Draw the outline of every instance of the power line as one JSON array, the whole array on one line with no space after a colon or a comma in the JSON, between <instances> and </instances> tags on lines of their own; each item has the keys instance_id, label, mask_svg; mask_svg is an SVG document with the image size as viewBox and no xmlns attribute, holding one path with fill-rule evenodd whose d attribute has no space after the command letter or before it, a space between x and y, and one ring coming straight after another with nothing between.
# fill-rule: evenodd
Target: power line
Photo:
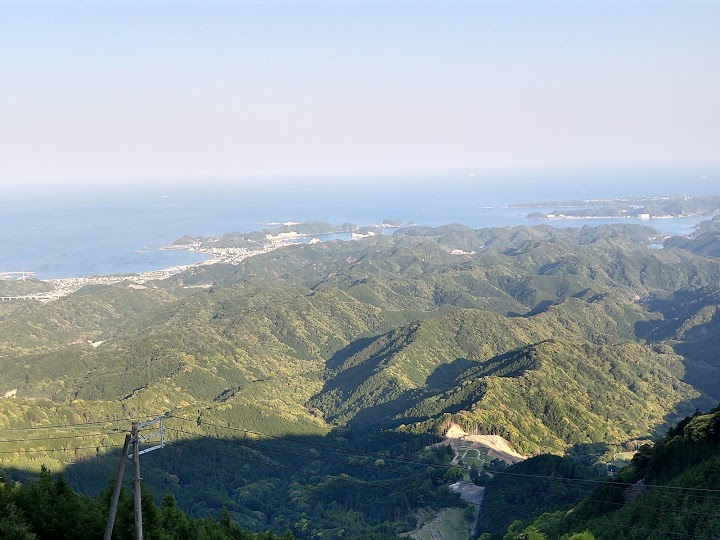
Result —
<instances>
[{"instance_id":1,"label":"power line","mask_svg":"<svg viewBox=\"0 0 720 540\"><path fill-rule=\"evenodd\" d=\"M336 446L269 435L264 433L203 422L204 425L246 433L250 433L276 439L310 445L330 448L334 450L340 450L338 454L356 458L358 454L406 464L423 465L439 468L450 468L454 465L440 464L419 460L410 460L399 458L390 458L381 454L361 451L354 453ZM341 465L367 469L382 473L387 473L404 476L424 476L424 472L412 474L355 463L342 462L318 456L307 456L264 446L255 441L246 441L239 444L253 448ZM533 479L542 479L551 481L574 482L583 482L597 484L608 487L625 489L635 484L621 483L611 483L604 481L558 477L543 475L533 475L494 470L492 474L515 476ZM0 442L22 442L40 440L55 440L82 437L88 435L110 435L122 432L108 433L97 433L55 437L6 440ZM612 501L601 501L590 499L584 499L567 495L548 495L555 498L579 502L583 501L615 505L622 505ZM663 493L662 488L669 488L685 490L701 490L715 493L720 490L703 490L699 488L686 488L670 486L657 486L646 483L645 487L652 487ZM709 517L718 517L720 516L679 509L681 513L703 515ZM174 430L185 434L217 439L200 433L194 433L183 430ZM490 488L503 491L523 491L501 486L490 486ZM79 424L79 426L95 425L103 423L119 422L124 420L113 420L113 421ZM0 454L9 454L17 452L28 452L29 450L19 449L15 451L5 451ZM62 451L66 452L74 449L37 450L40 451ZM27 429L46 429L52 426L41 426ZM173 416L178 419L193 422L192 420L179 416ZM657 509L650 506L640 506L646 509ZM236 441L227 440L226 442L238 444ZM98 448L94 447L78 447L75 449L88 448Z\"/></svg>"},{"instance_id":2,"label":"power line","mask_svg":"<svg viewBox=\"0 0 720 540\"><path fill-rule=\"evenodd\" d=\"M1 428L0 431L29 431L51 429L81 428L86 427L112 423L130 422L142 419L153 418L155 416L147 415L131 418L117 419L101 421L79 423L75 424L49 425L22 427L13 427Z\"/></svg>"},{"instance_id":3,"label":"power line","mask_svg":"<svg viewBox=\"0 0 720 540\"><path fill-rule=\"evenodd\" d=\"M535 475L520 473L516 473L504 471L493 471L492 474L531 478L537 478L567 482L574 482L595 484L606 487L616 487L624 489L637 485L633 483L616 482L614 481L608 482L603 480L581 479ZM709 493L716 493L720 494L720 489L699 488L661 485L651 484L643 484L643 487L656 489L661 491L665 489L670 490L695 491ZM667 494L676 495L677 493L668 492Z\"/></svg>"},{"instance_id":4,"label":"power line","mask_svg":"<svg viewBox=\"0 0 720 540\"><path fill-rule=\"evenodd\" d=\"M85 449L112 448L121 447L121 444L113 444L111 445L100 445L84 446L65 448L37 449L19 449L12 451L0 451L0 454L31 453L41 453L64 452L68 452Z\"/></svg>"},{"instance_id":5,"label":"power line","mask_svg":"<svg viewBox=\"0 0 720 540\"><path fill-rule=\"evenodd\" d=\"M103 435L116 435L122 432L106 432L84 433L80 434L63 436L51 437L39 437L20 439L0 439L0 443L12 443L32 441L58 440L63 439L78 438L90 436Z\"/></svg>"},{"instance_id":6,"label":"power line","mask_svg":"<svg viewBox=\"0 0 720 540\"><path fill-rule=\"evenodd\" d=\"M416 492L358 480L349 477L332 475L321 473L315 473L281 465L271 462L265 462L189 445L176 441L176 445L241 460L292 471L306 475L321 476L333 479L365 486L378 488L396 492L417 495ZM712 538L702 536L650 528L634 526L627 526L588 519L574 518L567 515L562 518L587 523L593 523L605 526L609 525L614 527L669 535L708 540ZM118 448L119 444L113 445L104 445L82 446L65 449L20 449L13 452L8 451L0 452L5 454L12 453L66 452L84 449L111 448ZM496 506L486 503L466 503L474 506L524 513L528 512L517 508ZM180 430L173 429L173 431L194 435L199 435L209 439L218 440L214 437L187 432ZM351 464L324 459L329 462L345 465L353 465ZM691 512L709 517L718 517L710 514ZM289 453L294 456L313 458L313 457ZM156 483L148 482L158 487ZM539 476L528 475L534 478ZM649 507L656 510L660 508ZM382 472L387 472L371 467ZM434 495L439 499L440 495ZM557 477L548 477L553 479ZM289 452L281 452L287 454Z\"/></svg>"},{"instance_id":7,"label":"power line","mask_svg":"<svg viewBox=\"0 0 720 540\"><path fill-rule=\"evenodd\" d=\"M319 473L310 473L290 467L272 463L265 463L252 459L189 445L178 442L172 442L175 444L196 450L202 451L240 460L252 462L273 467L290 470L307 475L324 476L333 479L361 485L368 487L374 487L386 490L417 495L417 493L412 491L360 481L347 477L330 475ZM652 532L661 534L706 540L715 540L709 537L671 531L634 526L623 525L611 523L607 523L595 520L576 518L567 515L562 518L577 521L584 523L592 523L619 528L648 532ZM483 503L466 503L473 506L481 508L483 507L515 512L528 513L518 508L495 506Z\"/></svg>"},{"instance_id":8,"label":"power line","mask_svg":"<svg viewBox=\"0 0 720 540\"><path fill-rule=\"evenodd\" d=\"M418 464L430 464L432 463L416 460L406 460L398 458L390 458L378 453L359 450L351 450L336 446L318 442L305 441L284 436L277 436L251 430L240 428L234 428L230 426L224 426L204 421L200 421L200 425L205 425L229 430L237 432L248 433L265 437L307 445L333 449L337 451L341 454L352 455L361 455L395 461ZM175 418L189 422L195 423L197 420L189 419L178 415L174 415L167 418Z\"/></svg>"},{"instance_id":9,"label":"power line","mask_svg":"<svg viewBox=\"0 0 720 540\"><path fill-rule=\"evenodd\" d=\"M317 456L294 453L256 444L253 442L229 440L230 439L220 439L216 437L199 433L195 433L183 430L179 430L174 428L167 428L167 430L188 435L221 441L227 443L286 455L331 463L345 466L349 466L368 469L376 472L396 474L406 478L413 476L425 476L425 473L407 473L390 469L383 469L370 465L333 460Z\"/></svg>"},{"instance_id":10,"label":"power line","mask_svg":"<svg viewBox=\"0 0 720 540\"><path fill-rule=\"evenodd\" d=\"M286 466L271 462L269 463L222 452L217 451L173 441L171 444L225 457L269 466L302 474L306 476L318 476L325 477L332 480L337 480L358 485L383 489L388 491L413 495L418 496L417 492L366 482L352 478L348 476L341 476L322 473L314 473ZM507 511L512 510L531 517L533 516L527 510L519 509L514 509L507 507L501 507L476 503L462 502L477 507L494 508ZM439 495L430 493L436 498L440 499ZM419 495L424 497L424 493Z\"/></svg>"},{"instance_id":11,"label":"power line","mask_svg":"<svg viewBox=\"0 0 720 540\"><path fill-rule=\"evenodd\" d=\"M414 496L418 495L417 491L405 490L389 486L357 480L349 476L335 475L306 471L272 462L265 462L232 454L230 454L196 446L188 445L174 440L171 444L192 449L227 457L233 459L237 459L272 467L290 471L308 476L319 476L328 478L334 480L339 480L368 487L373 487L403 493L410 494ZM478 506L478 503L467 503L472 505ZM433 494L434 497L440 499L439 495Z\"/></svg>"},{"instance_id":12,"label":"power line","mask_svg":"<svg viewBox=\"0 0 720 540\"><path fill-rule=\"evenodd\" d=\"M533 493L536 495L558 499L566 499L571 501L589 503L607 504L612 506L625 507L626 503L604 500L600 500L580 497L576 497L571 495L541 493ZM698 515L711 518L720 518L720 514L711 514L678 508L674 510L675 513ZM487 485L485 489L497 490L518 493L528 494L528 490L511 488L503 486ZM656 511L663 510L663 508L655 506L635 504L633 508L652 510Z\"/></svg>"},{"instance_id":13,"label":"power line","mask_svg":"<svg viewBox=\"0 0 720 540\"><path fill-rule=\"evenodd\" d=\"M450 468L454 465L439 464L420 460L413 460L387 457L382 454L363 451L352 451L339 447L327 444L270 435L265 433L206 422L200 424L243 433L249 433L260 436L307 445L329 448L336 451L337 455L345 455L351 457L363 456L379 458L388 461L408 464L429 466L439 468ZM540 479L551 481L586 483L611 488L624 490L635 485L630 483L610 482L603 480L582 479L508 472L504 471L493 471L492 474L522 477L532 479ZM656 493L674 495L677 490L710 493L720 493L720 490L714 489L644 484L643 488L652 488ZM391 469L380 469L366 465L341 462L313 456L312 459L322 460L327 462L364 468L394 474L399 474ZM255 441L242 443L247 446L302 457L308 457L299 454L295 454L259 445ZM685 494L686 497L705 499L708 495L699 495ZM585 499L573 498L577 501L600 502L611 504L611 501L593 501ZM177 415L171 417L190 422L196 421ZM495 489L510 490L501 486L488 486ZM114 420L109 422L119 422L124 420ZM192 433L195 435L206 436L201 434ZM417 477L424 473L416 473ZM94 425L105 422L95 422ZM152 418L148 416L138 418ZM693 513L691 510L685 513ZM83 426L90 424L79 424ZM646 506L645 508L654 508ZM187 434L191 433L182 431Z\"/></svg>"},{"instance_id":14,"label":"power line","mask_svg":"<svg viewBox=\"0 0 720 540\"><path fill-rule=\"evenodd\" d=\"M257 445L251 443L217 438L218 437L172 428L166 428L170 431L201 437L212 440L219 440L226 443L274 452L286 455L318 461L324 461L330 463L367 469L381 473L388 473L398 475L404 478L417 477L429 477L424 473L409 473L388 469L381 469L370 465L342 462L317 456L305 455ZM542 496L577 503L582 502L606 504L613 506L624 506L623 503L593 499L561 494L541 494ZM527 493L527 490L515 489L503 486L488 485L484 487L496 490L517 493ZM710 514L688 510L678 509L677 512L685 514L692 514L715 518L720 518L719 514ZM635 505L636 508L659 511L660 508L647 505ZM451 467L453 465L437 464L438 467ZM433 476L438 480L443 480L438 476Z\"/></svg>"},{"instance_id":15,"label":"power line","mask_svg":"<svg viewBox=\"0 0 720 540\"><path fill-rule=\"evenodd\" d=\"M492 474L549 480L550 481L586 483L607 487L622 489L634 486L636 484L601 480L583 479L509 472L492 470ZM229 430L237 432L247 433L285 441L289 441L312 446L325 447L341 451L348 454L348 450L336 446L286 437L277 436L255 431L201 421L201 425L205 425ZM453 465L441 465L421 460L415 460L387 457L379 453L357 450L356 454L379 458L389 461L438 467L449 467ZM697 488L648 484L644 484L644 488L651 488L661 491L665 489L670 490L694 491L720 494L720 489ZM196 421L178 415L169 417L195 423Z\"/></svg>"}]
</instances>

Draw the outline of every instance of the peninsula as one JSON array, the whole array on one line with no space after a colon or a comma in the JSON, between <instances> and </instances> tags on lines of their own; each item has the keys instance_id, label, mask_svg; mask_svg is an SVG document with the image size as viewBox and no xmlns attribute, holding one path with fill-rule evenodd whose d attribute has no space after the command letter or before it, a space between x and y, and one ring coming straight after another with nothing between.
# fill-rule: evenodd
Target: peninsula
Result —
<instances>
[{"instance_id":1,"label":"peninsula","mask_svg":"<svg viewBox=\"0 0 720 540\"><path fill-rule=\"evenodd\" d=\"M184 236L162 249L169 250L180 250L209 255L208 259L195 263L139 273L98 276L49 279L40 280L32 278L33 272L22 272L23 279L13 279L14 272L0 273L0 281L7 282L7 286L0 287L0 301L29 300L44 302L51 302L72 294L86 286L105 286L126 282L130 288L144 288L151 282L164 279L193 268L221 263L233 265L238 264L246 258L267 253L276 249L304 241L315 243L336 237L346 235L348 240L355 240L383 233L387 229L393 229L406 224L396 220L384 220L382 224L360 227L349 222L338 226L319 221L301 222L285 222L278 227L266 228L248 233L231 232L219 237L206 237Z\"/></svg>"},{"instance_id":2,"label":"peninsula","mask_svg":"<svg viewBox=\"0 0 720 540\"><path fill-rule=\"evenodd\" d=\"M682 195L676 196L629 197L618 198L536 202L507 205L511 208L544 209L529 213L526 218L537 219L613 219L621 218L645 220L660 219L687 218L701 216L711 216L720 214L720 196L692 196ZM550 208L554 209L548 212L544 210Z\"/></svg>"}]
</instances>

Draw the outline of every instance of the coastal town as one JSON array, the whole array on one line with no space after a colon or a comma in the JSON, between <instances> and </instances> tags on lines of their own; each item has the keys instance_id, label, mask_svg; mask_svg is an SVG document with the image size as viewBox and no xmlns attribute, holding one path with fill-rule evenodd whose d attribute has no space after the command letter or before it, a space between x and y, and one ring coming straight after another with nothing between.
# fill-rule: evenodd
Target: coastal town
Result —
<instances>
[{"instance_id":1,"label":"coastal town","mask_svg":"<svg viewBox=\"0 0 720 540\"><path fill-rule=\"evenodd\" d=\"M165 279L179 273L194 267L211 265L220 263L231 264L237 264L246 258L269 252L292 243L284 239L277 239L268 242L261 247L254 250L243 248L204 247L198 244L178 245L169 246L163 249L179 249L210 255L209 259L188 265L174 266L164 269L133 274L67 278L41 280L48 286L47 290L12 296L0 296L0 301L25 300L34 300L42 302L51 302L74 293L83 287L91 285L113 285L125 282L132 288L140 288L153 281ZM0 279L27 279L32 277L32 272L24 272L22 278L15 278L13 273L8 272L0 276Z\"/></svg>"},{"instance_id":2,"label":"coastal town","mask_svg":"<svg viewBox=\"0 0 720 540\"><path fill-rule=\"evenodd\" d=\"M107 286L125 282L131 287L139 288L152 286L152 282L165 279L192 268L218 264L237 264L249 257L264 254L283 247L304 242L312 244L331 238L341 237L350 240L360 240L384 234L403 226L417 225L396 220L383 220L381 224L359 227L351 223L334 226L324 222L288 222L267 224L279 227L244 233L229 233L219 237L184 237L161 249L183 251L206 255L207 259L199 262L140 273L36 280L33 272L0 272L0 280L32 281L35 286L13 292L1 291L0 301L30 300L44 302L51 302L72 294L84 287L94 285ZM514 208L535 208L557 206L553 212L533 212L527 215L527 219L573 220L633 218L642 221L699 216L716 216L720 210L720 198L716 197L662 197L531 203L508 206ZM475 252L455 249L450 254L469 256Z\"/></svg>"},{"instance_id":3,"label":"coastal town","mask_svg":"<svg viewBox=\"0 0 720 540\"><path fill-rule=\"evenodd\" d=\"M48 279L38 280L45 286L24 294L0 295L0 301L30 300L44 302L51 302L72 294L86 286L104 286L126 283L132 288L145 288L152 282L165 279L192 268L218 264L238 264L246 258L264 254L280 248L300 243L303 239L309 244L319 243L324 235L347 233L349 239L355 240L381 234L384 229L401 227L402 222L385 220L382 224L360 228L351 224L345 224L337 227L321 222L310 222L304 223L286 222L276 229L264 229L247 234L232 233L219 238L182 238L161 249L176 250L206 255L208 258L200 262L133 274L126 274ZM0 272L0 280L7 279L24 281L34 278L34 272Z\"/></svg>"}]
</instances>

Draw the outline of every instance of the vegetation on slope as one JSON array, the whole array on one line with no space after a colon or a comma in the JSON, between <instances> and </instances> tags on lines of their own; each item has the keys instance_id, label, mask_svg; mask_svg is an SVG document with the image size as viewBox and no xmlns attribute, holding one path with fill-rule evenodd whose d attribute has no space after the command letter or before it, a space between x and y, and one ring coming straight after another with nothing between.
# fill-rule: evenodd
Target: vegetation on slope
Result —
<instances>
[{"instance_id":1,"label":"vegetation on slope","mask_svg":"<svg viewBox=\"0 0 720 540\"><path fill-rule=\"evenodd\" d=\"M545 454L534 457L509 467L502 471L493 472L491 476L484 473L476 475L475 482L485 486L485 493L479 517L477 531L480 536L484 534L497 538L501 538L519 514L525 519L561 509L566 509L589 496L593 489L593 484L584 480L598 481L601 472L594 468L583 465L572 459Z\"/></svg>"},{"instance_id":2,"label":"vegetation on slope","mask_svg":"<svg viewBox=\"0 0 720 540\"><path fill-rule=\"evenodd\" d=\"M661 424L669 406L696 398L699 394L681 381L681 357L632 342L613 343L613 337L623 333L601 302L590 304L574 299L530 318L513 318L472 310L456 310L453 314L403 327L379 338L347 359L311 404L323 411L328 420L355 426L384 421L391 424L420 423L404 430L422 432L432 425L453 420L469 432L501 434L524 452L560 451L570 444L624 441L646 433L646 425ZM610 313L616 306L611 302Z\"/></svg>"},{"instance_id":3,"label":"vegetation on slope","mask_svg":"<svg viewBox=\"0 0 720 540\"><path fill-rule=\"evenodd\" d=\"M42 469L37 480L26 484L8 483L4 474L0 469L0 537L9 540L93 540L102 537L105 529L111 493L109 487L96 497L92 498L75 493L61 476L53 478L47 469ZM244 531L232 523L228 514L224 511L217 522L211 518L197 519L189 517L177 507L174 497L169 493L164 496L160 507L156 506L154 499L148 492L142 491L142 508L143 536L149 540L183 540L192 538L202 540L292 540L292 535L288 533L280 537L271 533L252 533ZM120 496L113 534L113 538L120 539L132 538L135 534L135 525L132 496L123 489Z\"/></svg>"},{"instance_id":4,"label":"vegetation on slope","mask_svg":"<svg viewBox=\"0 0 720 540\"><path fill-rule=\"evenodd\" d=\"M558 538L573 531L589 530L599 540L619 540L663 539L677 537L716 538L720 532L720 517L717 510L720 504L720 409L716 408L706 415L698 412L682 421L654 445L642 447L629 466L621 471L618 481L609 482L593 491L585 501L570 509L542 516L531 525L532 530L543 534L542 538Z\"/></svg>"},{"instance_id":5,"label":"vegetation on slope","mask_svg":"<svg viewBox=\"0 0 720 540\"><path fill-rule=\"evenodd\" d=\"M226 506L232 518L255 531L271 527L280 534L288 527L301 539L324 531L352 530L391 536L410 527L414 510L426 504L456 504L445 497L443 481L425 478L422 498L400 496L391 513L376 510L381 496L345 497L326 475L351 474L353 479L377 481L377 461L389 456L412 460L427 442L435 442L452 420L470 432L502 434L525 453L552 451L648 436L688 407L704 406L720 398L716 382L720 368L714 356L720 262L682 249L648 250L646 243L657 233L642 226L586 227L560 230L548 226L473 230L461 226L400 228L392 237L293 246L247 259L237 266L217 265L197 268L145 289L130 288L127 284L87 289L50 304L5 305L0 313L0 428L71 426L53 431L3 436L1 460L18 478L42 465L67 472L68 482L86 491L98 492L112 473L113 466L89 458L102 455L123 436L105 424L95 431L73 425L169 413L178 443L204 448L195 452L178 445L148 458L148 478L176 494L179 505L198 517ZM379 455L360 459L358 456L335 464L316 457L325 444L351 452L371 450ZM267 447L273 436L301 437L308 445L289 457ZM213 425L256 432L256 447ZM266 466L217 454L241 455ZM349 461L370 466L348 470ZM66 439L41 439L45 433ZM285 475L280 466L298 469Z\"/></svg>"}]
</instances>

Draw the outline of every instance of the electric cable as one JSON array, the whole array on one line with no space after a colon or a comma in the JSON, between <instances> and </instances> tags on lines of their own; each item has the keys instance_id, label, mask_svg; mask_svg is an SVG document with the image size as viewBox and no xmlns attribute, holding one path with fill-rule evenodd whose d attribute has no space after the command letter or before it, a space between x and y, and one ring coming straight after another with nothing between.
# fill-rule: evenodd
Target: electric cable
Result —
<instances>
[{"instance_id":1,"label":"electric cable","mask_svg":"<svg viewBox=\"0 0 720 540\"><path fill-rule=\"evenodd\" d=\"M492 471L492 474L542 479L550 481L586 483L607 487L623 489L636 485L631 483L601 480L583 479L560 477L544 475L536 475L503 471ZM323 447L340 450L346 450L339 447L322 443L315 443L308 441L271 435L255 431L227 426L201 421L201 425L207 425L213 427L222 428L237 432L250 433L276 439L314 446ZM438 467L450 467L447 465L440 465L426 461L387 457L377 453L362 451L356 453L390 461ZM643 488L651 488L658 491L666 490L688 491L720 494L720 489L698 488L674 486L667 486L652 484L644 484ZM173 415L166 418L176 418L193 423L197 421L177 415Z\"/></svg>"},{"instance_id":2,"label":"electric cable","mask_svg":"<svg viewBox=\"0 0 720 540\"><path fill-rule=\"evenodd\" d=\"M50 429L80 428L112 423L131 422L138 420L157 417L157 415L154 416L148 415L131 418L116 419L110 420L89 422L73 424L53 425L47 425L23 427L12 427L0 428L0 432L9 431L30 431Z\"/></svg>"},{"instance_id":3,"label":"electric cable","mask_svg":"<svg viewBox=\"0 0 720 540\"><path fill-rule=\"evenodd\" d=\"M105 432L85 433L73 435L50 437L32 437L24 439L0 439L0 443L13 443L31 441L60 440L63 439L80 438L89 436L108 435L112 435L117 434L122 432Z\"/></svg>"},{"instance_id":4,"label":"electric cable","mask_svg":"<svg viewBox=\"0 0 720 540\"><path fill-rule=\"evenodd\" d=\"M264 462L252 459L185 444L178 441L172 441L174 445L185 447L231 458L238 459L272 467L288 470L306 475L320 476L366 486L415 495L417 494L408 490L403 490L389 486L357 480L346 476L339 476L320 473L315 473L281 465L271 462ZM574 519L586 523L596 523L605 526L609 525L614 527L635 530L693 538L712 540L708 537L658 529L634 526L626 526L587 519ZM11 452L6 451L1 453L13 453L66 452L84 449L115 448L123 446L119 444L105 445L82 446L64 449L21 449ZM524 513L521 509L495 506L487 503L467 503L480 508L484 507ZM214 436L202 435L206 439L219 440ZM200 435L171 428L174 431L194 435ZM693 513L715 518L713 514ZM305 456L297 454L293 455L315 459L311 456ZM331 462L346 465L350 464L328 460ZM573 518L567 515L562 518L573 520ZM155 483L147 481L147 483L160 487ZM533 479L539 477L530 475Z\"/></svg>"},{"instance_id":5,"label":"electric cable","mask_svg":"<svg viewBox=\"0 0 720 540\"><path fill-rule=\"evenodd\" d=\"M202 451L240 460L247 461L278 468L290 470L307 475L324 476L329 478L370 487L374 487L386 490L417 495L415 492L356 480L346 477L330 475L318 473L310 473L290 467L272 463L265 463L255 460L198 447L189 445L174 441L173 444L186 447L192 449ZM605 526L663 534L688 538L695 538L705 540L715 540L710 537L644 527L632 526L601 522L596 520L573 518L567 515L562 518L587 523L595 523ZM481 508L483 507L516 512L523 510L515 508L492 506L481 503L466 503Z\"/></svg>"},{"instance_id":6,"label":"electric cable","mask_svg":"<svg viewBox=\"0 0 720 540\"><path fill-rule=\"evenodd\" d=\"M417 477L429 477L424 473L408 473L387 469L382 469L368 465L342 462L321 457L293 453L287 451L249 444L243 441L238 441L223 439L210 435L171 428L165 428L170 431L194 436L255 449L259 449L317 461L321 461L346 466L351 466L373 470L374 472L395 474L404 478ZM622 507L623 503L612 501L605 501L569 495L555 494L542 494L542 496L578 503L583 502L605 504ZM483 487L496 490L519 493L527 493L527 490L522 490L501 486L488 485ZM720 518L720 514L710 514L688 510L678 509L677 513L700 515L705 517ZM661 508L647 505L636 505L635 508L639 508L657 511ZM439 467L451 467L453 465L435 464ZM430 477L442 481L440 476Z\"/></svg>"},{"instance_id":7,"label":"electric cable","mask_svg":"<svg viewBox=\"0 0 720 540\"><path fill-rule=\"evenodd\" d=\"M111 445L101 445L83 446L66 448L36 449L19 449L12 451L0 451L0 454L31 453L40 453L63 452L68 452L86 449L111 448L123 447L123 444L113 444Z\"/></svg>"},{"instance_id":8,"label":"electric cable","mask_svg":"<svg viewBox=\"0 0 720 540\"><path fill-rule=\"evenodd\" d=\"M198 433L191 432L174 428L166 428L166 430L193 436L197 437L201 437L230 444L261 450L318 461L323 461L344 466L349 466L371 470L375 472L397 474L403 477L420 476L427 476L423 473L406 473L389 469L382 469L370 465L332 460L318 456L299 454L255 444L251 442L223 439L214 436ZM441 479L439 476L435 479Z\"/></svg>"}]
</instances>

